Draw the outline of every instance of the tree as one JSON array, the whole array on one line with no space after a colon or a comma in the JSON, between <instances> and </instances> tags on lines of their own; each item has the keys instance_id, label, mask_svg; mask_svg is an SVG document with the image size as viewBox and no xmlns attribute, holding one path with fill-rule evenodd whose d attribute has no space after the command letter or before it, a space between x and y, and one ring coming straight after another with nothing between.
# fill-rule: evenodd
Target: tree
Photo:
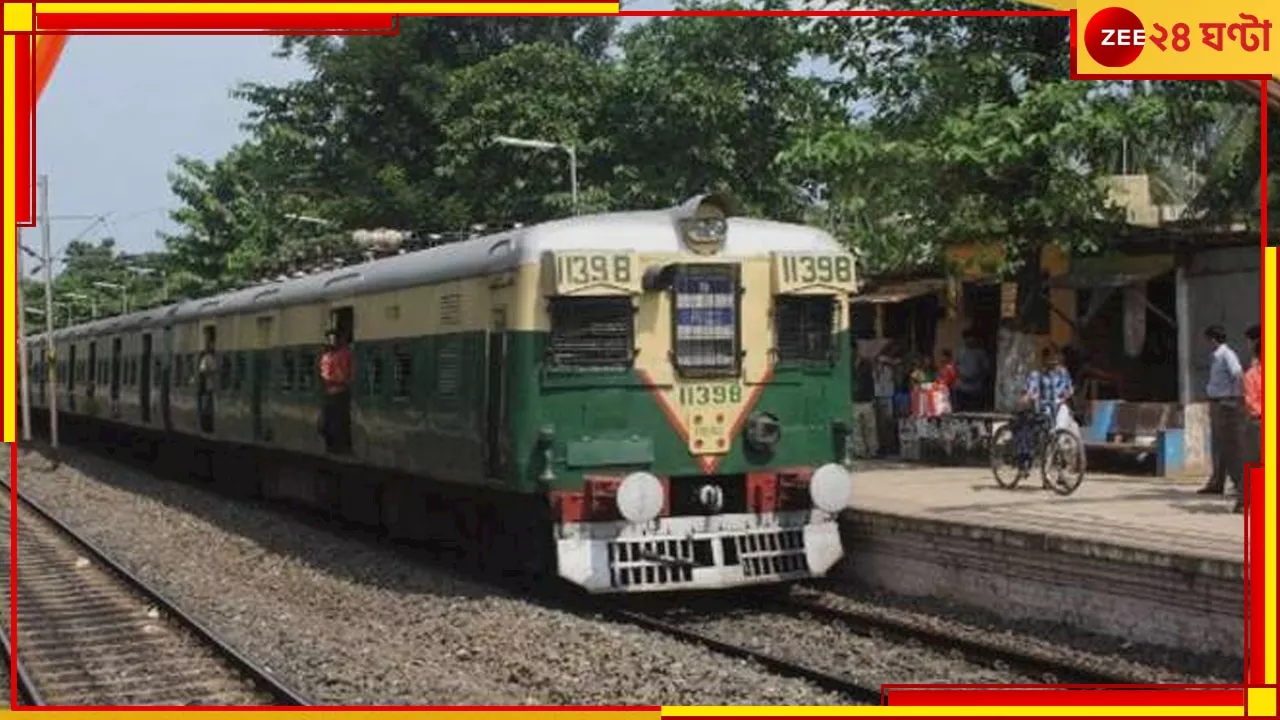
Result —
<instances>
[{"instance_id":1,"label":"tree","mask_svg":"<svg viewBox=\"0 0 1280 720\"><path fill-rule=\"evenodd\" d=\"M1018 314L1001 332L1002 374L1016 383L1022 377L1038 318L1047 314L1040 265L1043 250L1052 243L1076 253L1096 250L1119 215L1108 196L1104 158L1126 138L1154 131L1164 104L1131 91L1125 83L1087 83L1069 79L1069 26L1066 19L1017 17L851 17L814 24L815 39L851 78L839 88L846 100L870 105L866 123L825 132L816 151L845 191L851 193L870 233L882 233L899 247L927 247L935 254L949 244L998 241L1004 249L1003 274L1018 281ZM955 1L912 0L909 10L956 9ZM965 1L960 7L992 9L990 2Z\"/></svg>"},{"instance_id":2,"label":"tree","mask_svg":"<svg viewBox=\"0 0 1280 720\"><path fill-rule=\"evenodd\" d=\"M786 149L805 135L804 128L812 123L839 122L845 114L816 78L796 74L808 48L803 20L787 17L684 17L655 19L634 29L622 39L623 62L609 102L609 124L615 129L607 161L614 167L613 194L621 207L662 207L704 191L729 190L742 200L748 210L780 219L800 220L805 206L796 187L807 178L807 168L783 165ZM684 8L742 9L739 3L681 4ZM754 3L760 9L785 9L785 3Z\"/></svg>"},{"instance_id":3,"label":"tree","mask_svg":"<svg viewBox=\"0 0 1280 720\"><path fill-rule=\"evenodd\" d=\"M431 230L457 229L457 200L449 197L448 173L439 172L455 160L442 152L450 138L445 122L457 116L443 100L451 90L451 74L489 60L519 46L544 43L598 62L603 58L614 28L614 18L404 18L396 37L286 40L281 52L301 56L314 69L313 77L278 88L247 83L236 94L255 105L246 128L270 153L272 165L294 169L287 187L310 200L321 216L343 227L388 227Z\"/></svg>"}]
</instances>

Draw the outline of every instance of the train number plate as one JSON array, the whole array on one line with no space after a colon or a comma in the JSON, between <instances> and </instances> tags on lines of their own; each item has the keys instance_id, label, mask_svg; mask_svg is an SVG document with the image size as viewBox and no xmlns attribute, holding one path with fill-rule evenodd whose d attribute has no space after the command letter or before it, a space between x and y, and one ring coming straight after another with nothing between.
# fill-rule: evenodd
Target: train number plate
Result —
<instances>
[{"instance_id":1,"label":"train number plate","mask_svg":"<svg viewBox=\"0 0 1280 720\"><path fill-rule=\"evenodd\" d=\"M594 294L637 294L640 287L640 266L634 254L622 253L555 253L549 255L547 273L552 282L554 294L562 296L576 294L589 290Z\"/></svg>"},{"instance_id":2,"label":"train number plate","mask_svg":"<svg viewBox=\"0 0 1280 720\"><path fill-rule=\"evenodd\" d=\"M729 451L734 420L738 416L745 393L742 383L701 383L680 386L676 393L677 400L684 411L685 426L688 431L689 451L695 455L721 454Z\"/></svg>"}]
</instances>

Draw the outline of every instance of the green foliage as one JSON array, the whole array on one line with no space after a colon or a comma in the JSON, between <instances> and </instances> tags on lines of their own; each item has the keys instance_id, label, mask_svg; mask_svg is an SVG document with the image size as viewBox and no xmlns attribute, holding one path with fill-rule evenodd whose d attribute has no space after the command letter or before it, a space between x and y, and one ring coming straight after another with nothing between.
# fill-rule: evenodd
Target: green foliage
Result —
<instances>
[{"instance_id":1,"label":"green foliage","mask_svg":"<svg viewBox=\"0 0 1280 720\"><path fill-rule=\"evenodd\" d=\"M1125 167L1151 173L1163 198L1188 198L1217 217L1237 216L1257 194L1257 162L1241 162L1256 146L1239 94L1210 83L1088 83L1069 80L1068 24L1056 18L744 18L654 18L620 33L613 18L405 18L398 37L286 38L279 53L304 59L313 75L279 87L245 84L234 93L251 104L245 142L211 163L181 158L171 180L181 206L172 216L181 229L166 238L174 293L192 296L295 270L318 257L356 251L342 229L388 227L457 236L474 227L540 222L571 213L569 153L498 145L496 135L546 140L576 148L580 213L664 206L704 191L729 190L754 214L825 225L861 253L865 272L937 263L946 245L977 240L1004 242L1011 273L1051 241L1078 252L1096 249L1118 217L1103 179ZM990 0L910 0L903 9L993 8ZM800 75L796 68L814 56L843 71L835 80ZM825 202L804 197L800 187L825 187ZM784 9L776 0L748 4L749 8ZM873 4L855 0L832 7L862 9Z\"/></svg>"},{"instance_id":2,"label":"green foliage","mask_svg":"<svg viewBox=\"0 0 1280 720\"><path fill-rule=\"evenodd\" d=\"M813 24L821 45L851 77L837 89L845 99L872 106L863 121L824 130L807 150L807 161L823 165L851 221L846 229L873 269L901 264L936 262L947 244L994 241L1005 244L1011 272L1051 242L1087 252L1105 237L1107 223L1118 219L1103 181L1109 170L1098 161L1128 136L1151 128L1163 107L1114 83L1089 83L1069 80L1069 28L1066 19L1013 17L939 18L852 17ZM909 9L956 9L956 3L914 0ZM960 5L991 9L990 3L973 0Z\"/></svg>"},{"instance_id":3,"label":"green foliage","mask_svg":"<svg viewBox=\"0 0 1280 720\"><path fill-rule=\"evenodd\" d=\"M59 258L55 258L61 269L54 277L54 318L56 327L66 326L69 321L83 322L92 318L96 310L98 318L118 314L123 310L126 292L130 310L161 304L167 295L166 280L171 269L172 258L166 253L123 254L118 251L113 239L107 238L94 243L78 240L70 243ZM28 332L39 332L45 328L45 285L43 271L28 259L25 267L26 275L20 282Z\"/></svg>"}]
</instances>

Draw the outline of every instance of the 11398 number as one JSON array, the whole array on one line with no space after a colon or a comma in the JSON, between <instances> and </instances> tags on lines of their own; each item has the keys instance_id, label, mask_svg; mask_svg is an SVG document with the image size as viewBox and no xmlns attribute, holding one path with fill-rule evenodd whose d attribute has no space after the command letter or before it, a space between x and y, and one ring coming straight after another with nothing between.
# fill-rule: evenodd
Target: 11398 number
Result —
<instances>
[{"instance_id":1,"label":"11398 number","mask_svg":"<svg viewBox=\"0 0 1280 720\"><path fill-rule=\"evenodd\" d=\"M556 258L556 279L558 285L583 285L591 283L612 283L627 285L631 283L633 274L630 257L625 255L566 255Z\"/></svg>"},{"instance_id":2,"label":"11398 number","mask_svg":"<svg viewBox=\"0 0 1280 720\"><path fill-rule=\"evenodd\" d=\"M845 284L851 283L853 278L853 267L852 258L845 256L788 256L781 259L783 281L788 284L832 283Z\"/></svg>"},{"instance_id":3,"label":"11398 number","mask_svg":"<svg viewBox=\"0 0 1280 720\"><path fill-rule=\"evenodd\" d=\"M680 404L684 406L700 406L734 404L741 402L742 398L742 385L736 384L704 384L681 386L678 392Z\"/></svg>"}]
</instances>

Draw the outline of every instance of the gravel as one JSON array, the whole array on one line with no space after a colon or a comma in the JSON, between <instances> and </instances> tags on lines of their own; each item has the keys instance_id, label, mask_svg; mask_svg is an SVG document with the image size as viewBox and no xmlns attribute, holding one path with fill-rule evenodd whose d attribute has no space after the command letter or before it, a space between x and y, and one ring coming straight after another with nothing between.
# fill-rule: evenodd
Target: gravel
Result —
<instances>
[{"instance_id":1,"label":"gravel","mask_svg":"<svg viewBox=\"0 0 1280 720\"><path fill-rule=\"evenodd\" d=\"M889 683L1035 683L1041 680L1006 670L991 669L971 663L958 653L945 653L911 643L905 644L878 637L861 635L846 627L810 617L772 612L739 611L723 617L707 618L681 623L684 627L798 663L850 678L864 685L874 686Z\"/></svg>"},{"instance_id":2,"label":"gravel","mask_svg":"<svg viewBox=\"0 0 1280 720\"><path fill-rule=\"evenodd\" d=\"M1039 621L1010 619L983 609L922 597L904 597L833 584L830 590L807 593L808 598L837 609L880 614L959 633L974 634L1020 646L1047 650L1084 666L1131 675L1145 675L1150 683L1205 684L1239 684L1243 682L1243 661L1238 658L1195 654L1182 650L1138 644L1110 636L1086 633L1069 626Z\"/></svg>"},{"instance_id":3,"label":"gravel","mask_svg":"<svg viewBox=\"0 0 1280 720\"><path fill-rule=\"evenodd\" d=\"M545 704L836 705L848 700L747 663L633 627L583 617L498 591L365 543L341 537L255 505L234 502L192 486L163 481L85 453L63 449L64 464L53 470L39 454L21 453L19 485L28 495L314 702L321 704Z\"/></svg>"}]
</instances>

